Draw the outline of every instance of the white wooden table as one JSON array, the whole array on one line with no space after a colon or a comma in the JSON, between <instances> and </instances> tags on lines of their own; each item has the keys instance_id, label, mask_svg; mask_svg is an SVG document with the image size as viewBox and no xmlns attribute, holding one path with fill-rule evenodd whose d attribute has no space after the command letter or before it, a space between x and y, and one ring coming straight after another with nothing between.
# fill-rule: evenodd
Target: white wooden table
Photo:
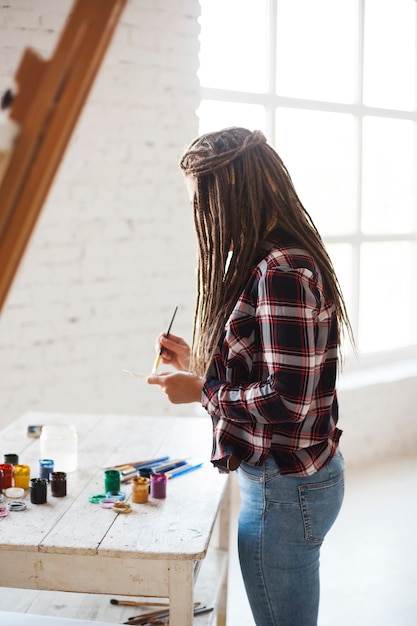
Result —
<instances>
[{"instance_id":1,"label":"white wooden table","mask_svg":"<svg viewBox=\"0 0 417 626\"><path fill-rule=\"evenodd\" d=\"M67 497L53 499L48 486L48 502L42 505L31 504L28 491L25 496L27 511L11 512L0 520L0 586L8 587L129 596L168 597L170 602L170 626L191 626L193 619L194 588L200 565L207 556L217 517L220 523L216 551L227 560L229 500L228 477L219 473L209 462L211 443L211 424L209 418L143 417L116 415L85 415L42 413L27 413L0 433L0 461L5 453L19 453L19 462L30 465L32 478L38 476L39 440L29 438L26 433L28 424L67 423L74 424L78 432L78 469L67 477ZM129 514L118 514L89 502L89 495L103 492L104 467L161 456L205 461L202 468L168 481L166 500L151 499L145 504L131 503L133 511ZM217 619L219 624L225 624L227 572L226 564ZM130 502L130 486L122 486Z\"/></svg>"}]
</instances>

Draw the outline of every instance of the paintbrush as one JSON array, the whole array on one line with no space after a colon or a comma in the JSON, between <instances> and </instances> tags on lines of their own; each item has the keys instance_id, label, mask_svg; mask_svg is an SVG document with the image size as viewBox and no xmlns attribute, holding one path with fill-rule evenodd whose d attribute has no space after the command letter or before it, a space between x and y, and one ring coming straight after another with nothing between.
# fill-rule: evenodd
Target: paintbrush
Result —
<instances>
[{"instance_id":1,"label":"paintbrush","mask_svg":"<svg viewBox=\"0 0 417 626\"><path fill-rule=\"evenodd\" d=\"M156 606L167 607L169 603L169 600L165 601L166 602L140 601L120 600L112 598L114 599L110 599L110 603L114 605L129 606L135 606L139 607L141 606L145 607L150 606Z\"/></svg>"},{"instance_id":2,"label":"paintbrush","mask_svg":"<svg viewBox=\"0 0 417 626\"><path fill-rule=\"evenodd\" d=\"M128 624L145 625L149 623L155 623L162 619L169 618L169 610L157 610L159 611L154 611L140 615L131 617L123 624ZM193 604L194 611L194 615L201 613L209 612L213 610L213 607L208 607L198 602Z\"/></svg>"},{"instance_id":3,"label":"paintbrush","mask_svg":"<svg viewBox=\"0 0 417 626\"><path fill-rule=\"evenodd\" d=\"M154 466L160 464L169 460L169 456L162 457L146 460L130 462L117 465L108 466L103 469L116 469L120 470L122 474L126 471L130 472L131 469L139 469L143 467L147 467Z\"/></svg>"},{"instance_id":4,"label":"paintbrush","mask_svg":"<svg viewBox=\"0 0 417 626\"><path fill-rule=\"evenodd\" d=\"M163 348L161 347L157 356L154 363L152 370L152 374L156 374L158 369L163 351ZM167 330L164 337L168 337L174 320L176 314L178 309L177 305L175 308L172 316Z\"/></svg>"},{"instance_id":5,"label":"paintbrush","mask_svg":"<svg viewBox=\"0 0 417 626\"><path fill-rule=\"evenodd\" d=\"M194 465L185 463L185 464L174 469L166 473L167 479L171 479L176 477L195 470L200 468L203 464L204 463L199 463Z\"/></svg>"}]
</instances>

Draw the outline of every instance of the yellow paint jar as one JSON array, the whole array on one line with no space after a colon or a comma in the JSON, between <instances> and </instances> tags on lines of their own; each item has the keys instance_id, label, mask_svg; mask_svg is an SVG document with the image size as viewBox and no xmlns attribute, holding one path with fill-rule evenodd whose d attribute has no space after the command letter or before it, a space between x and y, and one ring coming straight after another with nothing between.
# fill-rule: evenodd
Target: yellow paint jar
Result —
<instances>
[{"instance_id":1,"label":"yellow paint jar","mask_svg":"<svg viewBox=\"0 0 417 626\"><path fill-rule=\"evenodd\" d=\"M148 501L149 491L149 479L145 477L135 476L132 480L132 502L137 503L145 503Z\"/></svg>"},{"instance_id":2,"label":"yellow paint jar","mask_svg":"<svg viewBox=\"0 0 417 626\"><path fill-rule=\"evenodd\" d=\"M18 464L14 466L14 486L19 487L25 489L29 489L30 475L30 466L26 465Z\"/></svg>"}]
</instances>

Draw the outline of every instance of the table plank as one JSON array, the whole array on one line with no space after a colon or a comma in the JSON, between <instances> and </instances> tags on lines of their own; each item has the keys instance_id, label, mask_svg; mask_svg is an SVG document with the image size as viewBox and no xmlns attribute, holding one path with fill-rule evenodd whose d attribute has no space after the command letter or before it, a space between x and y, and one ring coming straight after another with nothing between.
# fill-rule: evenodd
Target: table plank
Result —
<instances>
[{"instance_id":1,"label":"table plank","mask_svg":"<svg viewBox=\"0 0 417 626\"><path fill-rule=\"evenodd\" d=\"M24 589L62 590L70 592L124 595L138 595L160 597L169 597L168 577L169 569L164 560L148 561L134 559L80 555L67 555L64 560L61 554L43 554L39 553L33 556L29 552L15 551L7 551L0 560L0 580L2 586L18 587Z\"/></svg>"}]
</instances>

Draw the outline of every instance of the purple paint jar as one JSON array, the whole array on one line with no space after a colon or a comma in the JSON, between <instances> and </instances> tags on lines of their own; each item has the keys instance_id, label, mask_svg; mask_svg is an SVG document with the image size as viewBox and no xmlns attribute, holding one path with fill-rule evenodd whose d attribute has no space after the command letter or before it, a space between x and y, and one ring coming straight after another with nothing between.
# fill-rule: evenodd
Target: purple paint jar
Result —
<instances>
[{"instance_id":1,"label":"purple paint jar","mask_svg":"<svg viewBox=\"0 0 417 626\"><path fill-rule=\"evenodd\" d=\"M150 493L151 497L158 499L162 499L166 498L166 490L167 478L164 473L155 473L150 476Z\"/></svg>"}]
</instances>

